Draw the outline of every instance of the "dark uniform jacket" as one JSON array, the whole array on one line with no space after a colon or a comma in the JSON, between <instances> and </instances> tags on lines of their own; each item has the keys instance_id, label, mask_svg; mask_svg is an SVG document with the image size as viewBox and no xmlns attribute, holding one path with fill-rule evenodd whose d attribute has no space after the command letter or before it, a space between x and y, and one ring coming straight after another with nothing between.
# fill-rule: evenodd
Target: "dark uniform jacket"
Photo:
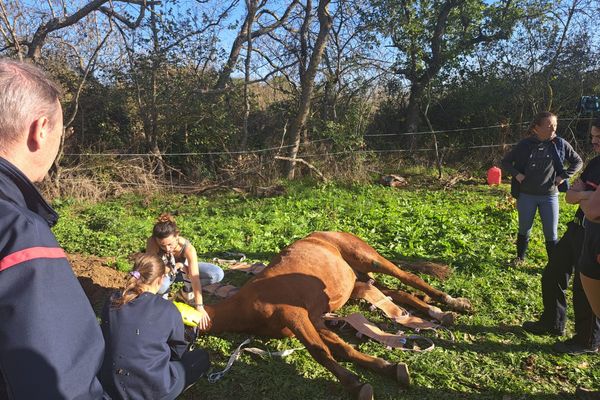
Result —
<instances>
[{"instance_id":1,"label":"dark uniform jacket","mask_svg":"<svg viewBox=\"0 0 600 400\"><path fill-rule=\"evenodd\" d=\"M585 220L585 234L582 252L578 264L578 270L588 277L594 279L600 279L600 223L596 223L589 220ZM600 182L600 156L593 158L579 178L586 184L586 190L591 191L595 190ZM579 207L576 213L576 221L584 220L584 213Z\"/></svg>"},{"instance_id":2,"label":"dark uniform jacket","mask_svg":"<svg viewBox=\"0 0 600 400\"><path fill-rule=\"evenodd\" d=\"M584 169L579 178L586 186L586 191L594 191L599 184L600 186L600 155L593 158ZM576 212L575 218L581 226L584 219L584 214L581 208L579 207Z\"/></svg>"},{"instance_id":3,"label":"dark uniform jacket","mask_svg":"<svg viewBox=\"0 0 600 400\"><path fill-rule=\"evenodd\" d=\"M102 329L106 342L105 358L102 367L101 380L108 393L115 399L150 399L157 400L174 397L172 392L176 387L176 381L185 379L172 364L171 361L179 361L189 345L184 338L184 327L182 317L175 305L159 296L145 291L134 300L118 308L111 307L110 301L105 305L102 315Z\"/></svg>"},{"instance_id":4,"label":"dark uniform jacket","mask_svg":"<svg viewBox=\"0 0 600 400\"><path fill-rule=\"evenodd\" d=\"M554 181L558 174L564 179L569 179L584 165L581 158L567 141L557 136L551 140L543 141L539 140L533 135L520 141L501 161L502 168L512 176L511 185L511 193L516 198L520 192L532 195L549 195L559 192ZM569 168L558 172L552 153L557 151L557 155L562 163L565 159L569 164ZM515 177L520 173L525 174L525 180L519 184Z\"/></svg>"},{"instance_id":5,"label":"dark uniform jacket","mask_svg":"<svg viewBox=\"0 0 600 400\"><path fill-rule=\"evenodd\" d=\"M57 222L58 216L28 179L12 164L0 157L0 373L0 398L21 399L94 399L103 398L103 390L96 376L100 368L103 355L104 343L99 325L91 306L50 228Z\"/></svg>"}]
</instances>

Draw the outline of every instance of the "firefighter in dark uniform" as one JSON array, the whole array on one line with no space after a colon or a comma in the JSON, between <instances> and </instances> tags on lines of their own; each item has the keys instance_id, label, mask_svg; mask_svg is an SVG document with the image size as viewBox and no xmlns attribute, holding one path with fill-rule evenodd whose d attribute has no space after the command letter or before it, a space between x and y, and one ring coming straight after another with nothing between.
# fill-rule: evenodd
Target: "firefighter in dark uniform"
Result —
<instances>
[{"instance_id":1,"label":"firefighter in dark uniform","mask_svg":"<svg viewBox=\"0 0 600 400\"><path fill-rule=\"evenodd\" d=\"M96 377L102 362L104 347L101 331L91 306L50 228L57 222L58 216L31 183L43 180L57 155L63 130L62 113L59 97L60 91L40 70L31 65L0 59L0 322L0 398L21 399L98 399L104 397L104 391Z\"/></svg>"}]
</instances>

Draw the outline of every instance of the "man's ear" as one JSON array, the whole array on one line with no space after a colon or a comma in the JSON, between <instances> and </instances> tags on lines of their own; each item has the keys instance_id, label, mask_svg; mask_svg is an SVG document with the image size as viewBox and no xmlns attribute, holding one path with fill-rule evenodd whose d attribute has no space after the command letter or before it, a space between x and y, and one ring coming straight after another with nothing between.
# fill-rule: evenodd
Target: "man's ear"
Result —
<instances>
[{"instance_id":1,"label":"man's ear","mask_svg":"<svg viewBox=\"0 0 600 400\"><path fill-rule=\"evenodd\" d=\"M31 151L35 151L39 150L46 141L50 133L50 122L47 116L42 116L32 121L29 128L28 145Z\"/></svg>"}]
</instances>

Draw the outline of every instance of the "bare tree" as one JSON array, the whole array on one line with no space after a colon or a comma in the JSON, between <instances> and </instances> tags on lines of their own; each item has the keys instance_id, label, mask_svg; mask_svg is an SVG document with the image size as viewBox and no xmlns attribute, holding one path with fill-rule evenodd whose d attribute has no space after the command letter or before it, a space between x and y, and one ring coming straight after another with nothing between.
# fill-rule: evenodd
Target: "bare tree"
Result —
<instances>
[{"instance_id":1,"label":"bare tree","mask_svg":"<svg viewBox=\"0 0 600 400\"><path fill-rule=\"evenodd\" d=\"M572 0L566 11L566 15L563 16L556 13L554 16L556 19L562 26L560 36L552 57L547 65L545 66L543 75L545 76L545 80L547 91L547 104L546 108L549 110L552 109L554 97L554 93L552 85L552 76L555 72L556 65L564 49L565 42L567 41L568 35L576 12L581 11L580 9L585 1L586 0Z\"/></svg>"},{"instance_id":2,"label":"bare tree","mask_svg":"<svg viewBox=\"0 0 600 400\"><path fill-rule=\"evenodd\" d=\"M79 110L79 101L86 82L93 69L100 51L106 43L112 32L112 24L110 24L108 30L102 39L99 40L86 65L83 57L76 48L72 47L73 51L77 58L80 66L81 77L75 93L71 102L69 114L65 115L65 119L64 128L65 132L73 132L72 126ZM64 143L67 135L66 133L61 136L61 140L58 153L53 163L53 166L50 172L51 178L57 189L60 189L61 173L61 169L60 165L64 152Z\"/></svg>"},{"instance_id":3,"label":"bare tree","mask_svg":"<svg viewBox=\"0 0 600 400\"><path fill-rule=\"evenodd\" d=\"M319 28L317 37L309 59L307 54L309 53L307 36L311 18L312 0L307 0L305 18L301 30L301 59L299 67L300 69L301 92L298 111L291 124L290 129L290 136L292 140L292 145L290 153L290 159L296 159L299 150L301 139L301 133L305 126L310 110L311 102L315 84L315 77L325 49L332 22L328 9L330 0L320 0L317 9L317 13ZM294 179L296 162L291 160L288 165L287 174L289 179Z\"/></svg>"},{"instance_id":4,"label":"bare tree","mask_svg":"<svg viewBox=\"0 0 600 400\"><path fill-rule=\"evenodd\" d=\"M63 1L60 9L56 10L52 2L48 2L48 7L28 10L37 16L37 25L32 25L34 18L30 15L24 28L33 30L24 32L17 32L16 24L18 19L22 18L25 13L25 6L15 0L11 6L13 13L12 22L4 0L0 4L0 18L2 25L3 38L6 44L4 49L13 48L19 55L24 54L24 58L30 59L36 62L40 62L43 47L52 33L74 26L92 13L99 12L127 25L131 28L137 27L143 18L147 5L160 3L160 1L142 0L92 0L80 6L71 7L71 11ZM116 4L137 8L139 14L136 20L132 21L128 16L116 9Z\"/></svg>"},{"instance_id":5,"label":"bare tree","mask_svg":"<svg viewBox=\"0 0 600 400\"><path fill-rule=\"evenodd\" d=\"M299 0L292 0L280 18L273 12L265 8L267 0L247 0L246 15L238 33L232 44L228 59L221 71L215 85L215 89L223 89L227 84L234 69L244 44L250 41L269 34L284 24L287 20L291 13L299 3ZM261 24L260 19L264 16L272 17L270 23L265 24ZM261 26L256 30L252 32L252 25L256 22Z\"/></svg>"}]
</instances>

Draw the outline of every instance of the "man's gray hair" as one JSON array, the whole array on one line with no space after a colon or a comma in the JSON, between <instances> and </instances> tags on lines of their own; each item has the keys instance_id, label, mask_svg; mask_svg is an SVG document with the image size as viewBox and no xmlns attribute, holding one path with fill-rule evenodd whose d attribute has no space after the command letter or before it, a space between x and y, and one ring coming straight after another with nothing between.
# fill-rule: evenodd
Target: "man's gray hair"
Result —
<instances>
[{"instance_id":1,"label":"man's gray hair","mask_svg":"<svg viewBox=\"0 0 600 400\"><path fill-rule=\"evenodd\" d=\"M52 121L62 91L59 86L48 78L45 73L34 65L6 59L0 59L0 150L6 150L23 136L33 121L42 116L47 116L52 126L59 121Z\"/></svg>"}]
</instances>

